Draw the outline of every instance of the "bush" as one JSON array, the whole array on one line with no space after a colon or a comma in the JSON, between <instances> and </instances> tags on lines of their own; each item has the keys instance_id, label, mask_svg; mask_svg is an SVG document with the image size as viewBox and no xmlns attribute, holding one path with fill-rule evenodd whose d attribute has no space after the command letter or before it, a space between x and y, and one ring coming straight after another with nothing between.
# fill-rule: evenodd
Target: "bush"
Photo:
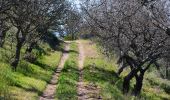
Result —
<instances>
[{"instance_id":1,"label":"bush","mask_svg":"<svg viewBox=\"0 0 170 100\"><path fill-rule=\"evenodd\" d=\"M73 40L71 36L72 35L68 35L64 37L64 40Z\"/></svg>"},{"instance_id":2,"label":"bush","mask_svg":"<svg viewBox=\"0 0 170 100\"><path fill-rule=\"evenodd\" d=\"M170 84L166 83L162 83L161 86L164 90L166 93L170 94Z\"/></svg>"},{"instance_id":3,"label":"bush","mask_svg":"<svg viewBox=\"0 0 170 100\"><path fill-rule=\"evenodd\" d=\"M25 53L24 60L25 60L31 63L34 63L37 59L37 58L34 54L28 53L26 55Z\"/></svg>"}]
</instances>

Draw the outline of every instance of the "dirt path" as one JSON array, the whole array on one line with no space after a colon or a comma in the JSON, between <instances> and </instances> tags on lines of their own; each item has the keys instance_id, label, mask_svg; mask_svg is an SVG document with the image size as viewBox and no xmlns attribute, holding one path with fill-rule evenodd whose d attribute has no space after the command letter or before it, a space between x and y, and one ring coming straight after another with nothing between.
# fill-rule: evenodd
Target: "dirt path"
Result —
<instances>
[{"instance_id":1,"label":"dirt path","mask_svg":"<svg viewBox=\"0 0 170 100\"><path fill-rule=\"evenodd\" d=\"M79 81L77 86L78 96L78 100L101 100L101 97L99 95L99 89L93 84L86 84L83 80L83 68L85 56L85 51L83 50L86 48L82 48L84 47L82 42L81 44L81 41L76 42L78 43L79 51Z\"/></svg>"},{"instance_id":2,"label":"dirt path","mask_svg":"<svg viewBox=\"0 0 170 100\"><path fill-rule=\"evenodd\" d=\"M60 73L64 66L64 64L67 59L69 55L68 52L70 48L69 46L69 42L67 42L65 46L65 51L64 51L58 67L57 68L53 76L52 77L51 81L50 82L47 86L44 92L43 91L43 95L38 99L41 100L54 100L56 91L56 87L57 83Z\"/></svg>"}]
</instances>

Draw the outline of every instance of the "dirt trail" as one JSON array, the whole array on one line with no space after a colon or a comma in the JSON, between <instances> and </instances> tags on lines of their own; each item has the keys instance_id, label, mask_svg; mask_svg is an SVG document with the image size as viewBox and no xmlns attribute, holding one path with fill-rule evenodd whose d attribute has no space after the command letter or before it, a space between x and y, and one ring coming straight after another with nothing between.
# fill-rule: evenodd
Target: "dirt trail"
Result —
<instances>
[{"instance_id":1,"label":"dirt trail","mask_svg":"<svg viewBox=\"0 0 170 100\"><path fill-rule=\"evenodd\" d=\"M52 77L51 81L50 82L47 86L44 92L43 91L43 95L38 99L41 100L54 100L55 99L56 87L57 83L60 73L64 66L65 61L67 60L69 55L68 52L70 48L69 43L70 42L66 42L65 49L64 51L58 67L57 68L53 76Z\"/></svg>"},{"instance_id":2,"label":"dirt trail","mask_svg":"<svg viewBox=\"0 0 170 100\"><path fill-rule=\"evenodd\" d=\"M85 53L83 46L84 48L83 43L80 42L82 41L77 41L79 49L79 81L77 86L78 96L78 100L102 100L100 96L99 95L99 91L98 87L93 84L86 84L83 80L83 68L85 56L86 51Z\"/></svg>"}]
</instances>

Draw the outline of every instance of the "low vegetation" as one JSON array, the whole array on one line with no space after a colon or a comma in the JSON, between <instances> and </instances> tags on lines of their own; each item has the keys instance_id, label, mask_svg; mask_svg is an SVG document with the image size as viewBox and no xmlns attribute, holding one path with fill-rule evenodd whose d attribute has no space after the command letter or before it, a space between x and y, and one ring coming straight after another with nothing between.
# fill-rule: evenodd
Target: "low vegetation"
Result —
<instances>
[{"instance_id":1,"label":"low vegetation","mask_svg":"<svg viewBox=\"0 0 170 100\"><path fill-rule=\"evenodd\" d=\"M25 100L25 99L30 100L37 100L39 95L41 95L47 84L50 80L55 68L56 68L60 60L61 54L61 52L59 51L53 51L52 49L50 50L49 51L50 47L47 43L45 43L41 44L41 48L42 46L45 53L44 55L44 53L40 56L37 59L34 63L31 63L27 61L22 59L19 64L15 72L11 68L10 64L6 63L8 62L3 61L4 56L0 55L3 57L1 58L0 59L0 81L1 79L0 86L0 98L2 99L9 100L7 99ZM35 50L34 52L39 53L39 50ZM0 49L2 52L3 50L4 49Z\"/></svg>"},{"instance_id":2,"label":"low vegetation","mask_svg":"<svg viewBox=\"0 0 170 100\"><path fill-rule=\"evenodd\" d=\"M56 98L60 100L76 100L77 98L77 83L79 79L78 66L78 49L77 44L76 42L72 42L70 46L70 50L67 52L69 52L69 56L68 61L67 59L64 65L64 68L63 68L58 80L56 94Z\"/></svg>"},{"instance_id":3,"label":"low vegetation","mask_svg":"<svg viewBox=\"0 0 170 100\"><path fill-rule=\"evenodd\" d=\"M123 78L128 72L128 70L126 70L126 72L119 77L117 74L118 66L115 61L116 60L110 60L108 59L100 53L99 46L96 46L95 44L88 41L84 41L84 42L88 47L89 48L93 48L92 50L96 51L97 52L96 55L90 56L87 55L84 66L84 81L88 84L94 84L99 87L100 87L100 94L104 100L122 100L133 99L140 100L138 99L145 100L167 100L170 98L169 89L169 83L170 81L162 79L160 76L156 76L158 75L157 73L159 72L152 71L147 73L150 73L145 76L144 85L144 87L140 96L136 97L129 96L132 94L127 94L126 96L122 94L122 90ZM133 80L131 81L133 81L130 87L131 92L135 81ZM86 52L91 52L87 50L86 50Z\"/></svg>"},{"instance_id":4,"label":"low vegetation","mask_svg":"<svg viewBox=\"0 0 170 100\"><path fill-rule=\"evenodd\" d=\"M168 78L169 68L170 48L169 42L170 38L170 31L168 23L170 23L169 15L168 14L170 11L168 6L166 6L170 4L167 0L123 0L109 0L101 1L95 0L93 1L87 1L83 6L83 10L85 14L86 22L90 26L86 28L89 29L89 33L93 33L96 40L95 42L99 43L102 48L104 53L109 57L113 55L117 55L117 62L119 66L118 75L124 74L123 82L122 86L123 90L122 90L124 95L131 93L132 96L136 96L140 95L142 90L146 74L150 70L156 69L165 73L160 76L163 78ZM135 85L131 86L131 81ZM128 72L124 70L129 69ZM132 86L134 89L130 90ZM156 73L159 74L161 73Z\"/></svg>"},{"instance_id":5,"label":"low vegetation","mask_svg":"<svg viewBox=\"0 0 170 100\"><path fill-rule=\"evenodd\" d=\"M64 65L64 69L59 74L57 71L57 82L56 93L50 93L55 95L56 99L63 100L75 100L80 97L89 98L101 98L105 100L122 100L126 99L147 100L170 100L170 16L170 4L169 0L0 0L0 100L9 100L13 99L20 100L37 100L39 96L42 97L48 98L43 92L47 85L51 85L50 81L57 66L60 60L61 55L64 50L61 42L69 40L69 41L81 38L91 39L94 42L83 40L81 41L84 48L85 56L82 52L83 57L86 56L85 61L78 58L78 44L74 41L71 42L71 48L68 52L70 56ZM84 61L83 71L78 68L78 61ZM80 93L82 89L80 89L85 87L87 89ZM92 94L90 97L86 96L86 94ZM81 85L76 83L84 83ZM88 93L92 91L96 93ZM50 94L50 98L54 98ZM83 76L83 81L81 80Z\"/></svg>"}]
</instances>

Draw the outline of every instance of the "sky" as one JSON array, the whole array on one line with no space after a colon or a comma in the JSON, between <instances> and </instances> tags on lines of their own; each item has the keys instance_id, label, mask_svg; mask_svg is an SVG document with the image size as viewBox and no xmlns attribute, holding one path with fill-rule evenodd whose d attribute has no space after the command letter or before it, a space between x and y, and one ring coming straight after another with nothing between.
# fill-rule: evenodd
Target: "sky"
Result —
<instances>
[{"instance_id":1,"label":"sky","mask_svg":"<svg viewBox=\"0 0 170 100\"><path fill-rule=\"evenodd\" d=\"M80 0L68 0L71 2L76 5L79 10L80 8Z\"/></svg>"},{"instance_id":2,"label":"sky","mask_svg":"<svg viewBox=\"0 0 170 100\"><path fill-rule=\"evenodd\" d=\"M79 4L81 2L78 0L71 0L69 1L76 3L74 4Z\"/></svg>"}]
</instances>

